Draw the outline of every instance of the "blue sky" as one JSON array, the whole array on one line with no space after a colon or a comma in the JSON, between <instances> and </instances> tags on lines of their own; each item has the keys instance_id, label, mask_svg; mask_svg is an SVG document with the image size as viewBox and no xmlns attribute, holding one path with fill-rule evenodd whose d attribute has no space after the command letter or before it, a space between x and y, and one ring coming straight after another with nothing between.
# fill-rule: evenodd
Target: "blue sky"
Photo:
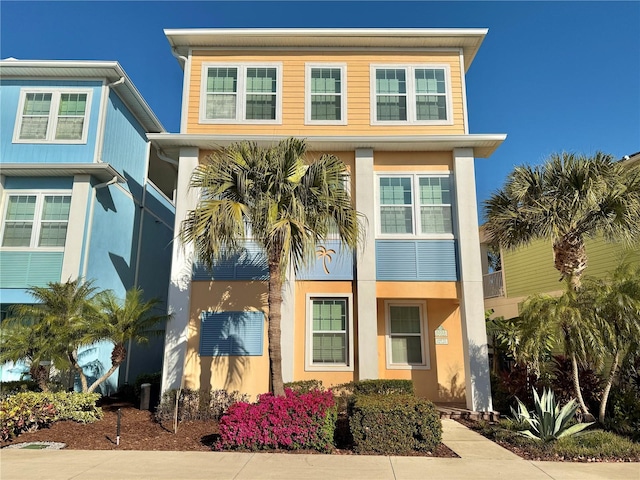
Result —
<instances>
[{"instance_id":1,"label":"blue sky","mask_svg":"<svg viewBox=\"0 0 640 480\"><path fill-rule=\"evenodd\" d=\"M118 60L169 132L179 131L182 73L163 33L164 28L283 28L287 27L342 28L436 28L487 27L489 32L467 75L467 93L471 133L508 133L507 140L490 159L478 159L476 167L478 198L480 202L501 185L515 164L542 162L551 152L567 151L590 154L600 150L618 157L640 150L640 2L525 2L327 1L249 2L95 1L47 2L1 0L0 5L0 54L1 58L40 59Z\"/></svg>"}]
</instances>

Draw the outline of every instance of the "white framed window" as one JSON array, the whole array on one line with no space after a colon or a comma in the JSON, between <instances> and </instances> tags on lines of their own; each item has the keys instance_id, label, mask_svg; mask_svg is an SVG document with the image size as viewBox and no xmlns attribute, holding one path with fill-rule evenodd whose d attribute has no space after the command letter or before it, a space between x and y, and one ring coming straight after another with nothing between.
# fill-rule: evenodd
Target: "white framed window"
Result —
<instances>
[{"instance_id":1,"label":"white framed window","mask_svg":"<svg viewBox=\"0 0 640 480\"><path fill-rule=\"evenodd\" d=\"M447 173L438 174L408 173L399 173L395 174L378 174L376 184L378 204L377 212L378 218L378 236L392 238L404 237L409 238L417 237L449 239L453 238L453 196L451 175Z\"/></svg>"},{"instance_id":2,"label":"white framed window","mask_svg":"<svg viewBox=\"0 0 640 480\"><path fill-rule=\"evenodd\" d=\"M401 123L416 124L449 125L453 123L450 78L450 70L448 65L371 65L371 124L393 125Z\"/></svg>"},{"instance_id":3,"label":"white framed window","mask_svg":"<svg viewBox=\"0 0 640 480\"><path fill-rule=\"evenodd\" d=\"M430 364L427 337L428 328L426 314L426 302L422 301L385 301L386 331L386 361L388 369L430 369Z\"/></svg>"},{"instance_id":4,"label":"white framed window","mask_svg":"<svg viewBox=\"0 0 640 480\"><path fill-rule=\"evenodd\" d=\"M90 111L92 94L92 90L64 89L22 89L20 98L13 139L13 143L63 143L68 144L79 143L87 143L88 117Z\"/></svg>"},{"instance_id":5,"label":"white framed window","mask_svg":"<svg viewBox=\"0 0 640 480\"><path fill-rule=\"evenodd\" d=\"M354 367L352 306L352 294L307 294L306 301L307 307L305 369L307 371L353 371Z\"/></svg>"},{"instance_id":6,"label":"white framed window","mask_svg":"<svg viewBox=\"0 0 640 480\"><path fill-rule=\"evenodd\" d=\"M280 123L282 106L281 92L282 88L282 68L280 63L234 65L205 63L202 68L202 84L200 108L200 123Z\"/></svg>"},{"instance_id":7,"label":"white framed window","mask_svg":"<svg viewBox=\"0 0 640 480\"><path fill-rule=\"evenodd\" d=\"M346 65L326 64L307 64L305 76L305 124L347 125L346 114Z\"/></svg>"},{"instance_id":8,"label":"white framed window","mask_svg":"<svg viewBox=\"0 0 640 480\"><path fill-rule=\"evenodd\" d=\"M62 250L65 246L71 200L71 195L63 193L37 193L27 192L13 193L9 192L6 196L6 201L3 213L3 223L1 231L1 247L8 249L37 249Z\"/></svg>"}]
</instances>

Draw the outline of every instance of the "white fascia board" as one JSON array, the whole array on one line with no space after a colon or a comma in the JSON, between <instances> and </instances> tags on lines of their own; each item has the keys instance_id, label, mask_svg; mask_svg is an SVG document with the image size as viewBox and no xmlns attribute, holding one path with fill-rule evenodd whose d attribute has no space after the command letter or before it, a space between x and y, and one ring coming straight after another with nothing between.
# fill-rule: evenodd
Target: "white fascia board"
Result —
<instances>
[{"instance_id":1,"label":"white fascia board","mask_svg":"<svg viewBox=\"0 0 640 480\"><path fill-rule=\"evenodd\" d=\"M379 151L444 151L467 147L474 148L474 155L479 158L487 158L506 140L507 134L470 134L466 135L423 135L393 136L300 136L306 143L309 151L326 149L337 150L342 149L351 150L367 148ZM195 134L147 134L148 140L171 156L175 156L175 150L181 147L197 147L203 150L215 150L237 142L248 141L257 143L261 147L273 145L290 137L285 135L217 135Z\"/></svg>"},{"instance_id":2,"label":"white fascia board","mask_svg":"<svg viewBox=\"0 0 640 480\"><path fill-rule=\"evenodd\" d=\"M117 178L118 183L126 183L126 178L124 177L108 163L93 163L89 164L75 163L61 163L57 164L47 163L0 163L0 168L3 176L21 176L28 177L59 176L90 175L102 182Z\"/></svg>"}]
</instances>

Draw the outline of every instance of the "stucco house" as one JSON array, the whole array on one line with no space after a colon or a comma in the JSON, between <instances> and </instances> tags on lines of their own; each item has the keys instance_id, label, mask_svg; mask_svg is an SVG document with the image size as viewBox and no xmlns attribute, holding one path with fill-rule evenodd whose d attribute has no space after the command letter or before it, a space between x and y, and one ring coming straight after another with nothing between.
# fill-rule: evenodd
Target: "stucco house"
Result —
<instances>
[{"instance_id":1,"label":"stucco house","mask_svg":"<svg viewBox=\"0 0 640 480\"><path fill-rule=\"evenodd\" d=\"M152 133L147 136L155 147L179 164L175 231L199 198L187 185L193 169L211 152L235 142L249 140L265 147L292 136L305 139L312 158L326 152L339 156L350 168L352 197L356 208L369 220L365 242L356 252L342 250L330 239L318 246L318 261L306 271L289 275L283 291L282 322L283 373L285 381L320 379L326 387L358 379L413 379L417 394L439 402L465 402L469 410L492 410L489 380L474 172L474 159L489 157L507 135L469 133L465 77L488 30L480 29L186 29L165 31L172 52L184 72L181 133ZM163 390L182 386L198 389L225 388L255 395L269 390L265 264L250 242L244 256L206 270L194 261L192 247L174 242L169 302L173 317L166 329L163 380ZM326 252L333 257L327 266Z\"/></svg>"},{"instance_id":2,"label":"stucco house","mask_svg":"<svg viewBox=\"0 0 640 480\"><path fill-rule=\"evenodd\" d=\"M160 133L166 131L120 65L113 61L37 61L12 59L0 60L1 125L0 134L0 306L3 318L12 304L34 303L28 287L79 278L92 279L98 289L110 289L122 299L128 288L137 286L143 289L147 298L157 297L166 301L170 267L175 208L173 196L177 174L175 165L162 161L146 138L146 133ZM161 338L146 348L133 348L123 366L102 386L103 393L111 393L123 382L132 383L138 374L161 371L163 343ZM88 376L95 378L111 367L111 345L103 343L83 349L79 358ZM16 380L28 369L23 365L2 365L1 381Z\"/></svg>"}]
</instances>

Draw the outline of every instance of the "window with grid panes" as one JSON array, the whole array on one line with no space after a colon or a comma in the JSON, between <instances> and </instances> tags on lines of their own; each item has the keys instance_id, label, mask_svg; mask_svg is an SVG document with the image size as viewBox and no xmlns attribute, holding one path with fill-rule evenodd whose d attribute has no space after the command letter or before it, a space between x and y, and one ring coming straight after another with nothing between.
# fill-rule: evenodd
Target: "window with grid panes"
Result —
<instances>
[{"instance_id":1,"label":"window with grid panes","mask_svg":"<svg viewBox=\"0 0 640 480\"><path fill-rule=\"evenodd\" d=\"M9 194L7 200L4 217L4 225L2 231L2 247L49 248L64 247L66 237L71 199L70 195L21 194L19 195Z\"/></svg>"},{"instance_id":2,"label":"window with grid panes","mask_svg":"<svg viewBox=\"0 0 640 480\"><path fill-rule=\"evenodd\" d=\"M393 68L387 67L374 67L372 89L374 89L375 99L373 106L375 113L374 118L376 122L445 122L449 121L447 90L448 82L446 68L427 68L415 66Z\"/></svg>"},{"instance_id":3,"label":"window with grid panes","mask_svg":"<svg viewBox=\"0 0 640 480\"><path fill-rule=\"evenodd\" d=\"M337 364L346 365L348 357L348 336L347 328L348 324L347 309L348 302L346 298L311 298L311 304L312 316L311 320L312 336L312 364L320 365L325 364Z\"/></svg>"},{"instance_id":4,"label":"window with grid panes","mask_svg":"<svg viewBox=\"0 0 640 480\"><path fill-rule=\"evenodd\" d=\"M340 67L310 67L309 76L309 100L310 116L309 120L323 122L339 122L343 120L343 69Z\"/></svg>"},{"instance_id":5,"label":"window with grid panes","mask_svg":"<svg viewBox=\"0 0 640 480\"><path fill-rule=\"evenodd\" d=\"M451 177L447 175L409 175L379 176L380 234L428 235L435 234L453 234Z\"/></svg>"},{"instance_id":6,"label":"window with grid panes","mask_svg":"<svg viewBox=\"0 0 640 480\"><path fill-rule=\"evenodd\" d=\"M422 313L422 309L420 305L395 304L389 304L387 314L389 340L390 352L388 352L388 362L392 365L425 365L424 338Z\"/></svg>"},{"instance_id":7,"label":"window with grid panes","mask_svg":"<svg viewBox=\"0 0 640 480\"><path fill-rule=\"evenodd\" d=\"M204 113L203 120L220 120L239 121L243 120L266 121L276 120L278 115L278 68L266 66L205 66L204 85L204 101L203 105Z\"/></svg>"},{"instance_id":8,"label":"window with grid panes","mask_svg":"<svg viewBox=\"0 0 640 480\"><path fill-rule=\"evenodd\" d=\"M85 137L89 98L89 92L68 92L64 91L44 92L23 92L19 122L16 140L21 141L72 143L84 141Z\"/></svg>"}]
</instances>

